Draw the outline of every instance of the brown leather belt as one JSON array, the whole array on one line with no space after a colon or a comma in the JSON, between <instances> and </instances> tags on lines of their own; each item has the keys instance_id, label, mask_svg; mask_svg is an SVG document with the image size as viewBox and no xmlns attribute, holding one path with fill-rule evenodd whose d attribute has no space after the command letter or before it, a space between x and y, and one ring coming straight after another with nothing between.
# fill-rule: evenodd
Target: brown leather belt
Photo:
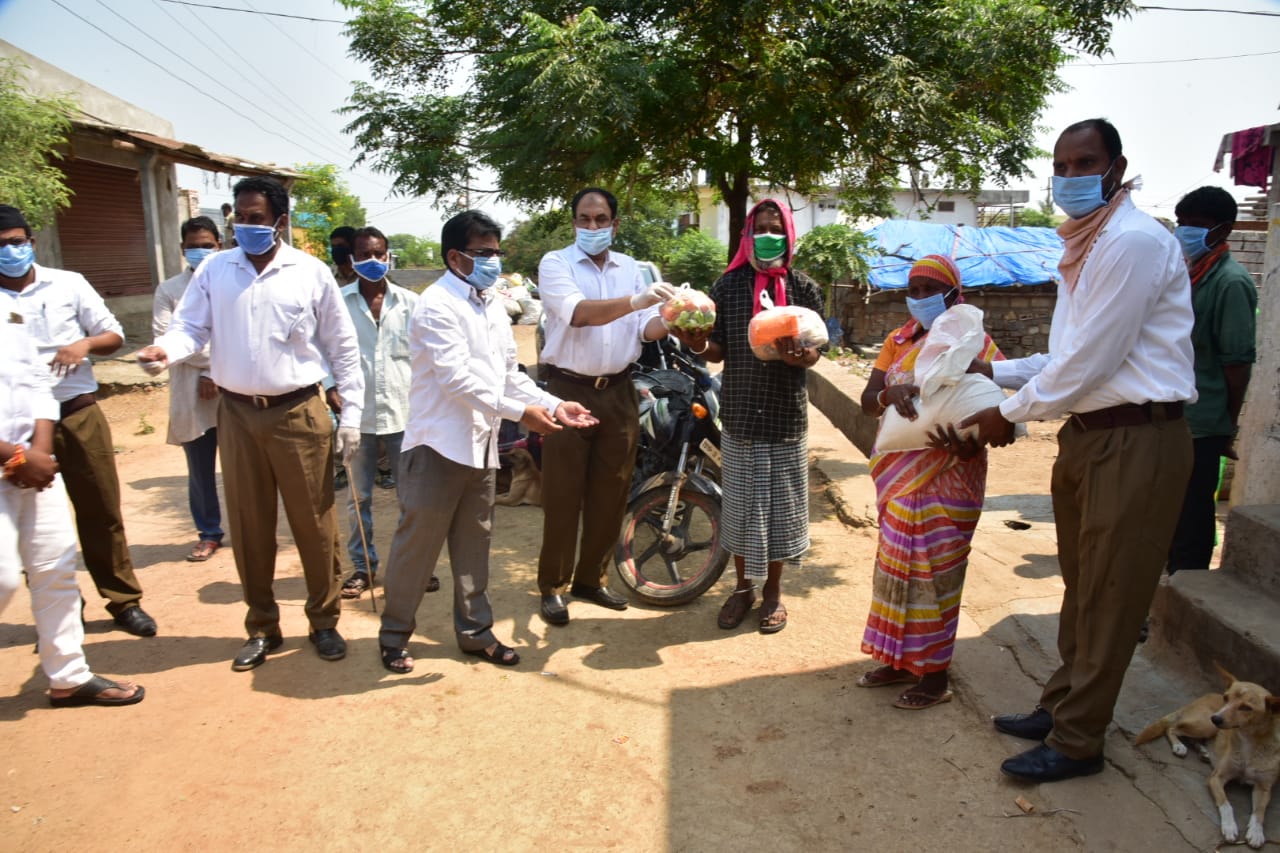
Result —
<instances>
[{"instance_id":1,"label":"brown leather belt","mask_svg":"<svg viewBox=\"0 0 1280 853\"><path fill-rule=\"evenodd\" d=\"M84 393L70 399L60 404L60 418L64 419L96 403L96 397L91 393Z\"/></svg>"},{"instance_id":2,"label":"brown leather belt","mask_svg":"<svg viewBox=\"0 0 1280 853\"><path fill-rule=\"evenodd\" d=\"M307 396L318 394L319 385L309 385L278 395L246 395L220 388L221 393L229 399L248 404L258 409L268 409L303 398Z\"/></svg>"},{"instance_id":3,"label":"brown leather belt","mask_svg":"<svg viewBox=\"0 0 1280 853\"><path fill-rule=\"evenodd\" d=\"M602 376L589 376L580 374L546 363L541 366L547 369L548 376L560 378L572 383L589 386L597 390L603 390L621 381L630 379L631 372L629 368L618 373Z\"/></svg>"},{"instance_id":4,"label":"brown leather belt","mask_svg":"<svg viewBox=\"0 0 1280 853\"><path fill-rule=\"evenodd\" d=\"M1150 402L1142 404L1123 404L1103 409L1071 415L1070 419L1084 431L1143 425L1152 423L1182 419L1184 406L1180 400L1174 402Z\"/></svg>"}]
</instances>

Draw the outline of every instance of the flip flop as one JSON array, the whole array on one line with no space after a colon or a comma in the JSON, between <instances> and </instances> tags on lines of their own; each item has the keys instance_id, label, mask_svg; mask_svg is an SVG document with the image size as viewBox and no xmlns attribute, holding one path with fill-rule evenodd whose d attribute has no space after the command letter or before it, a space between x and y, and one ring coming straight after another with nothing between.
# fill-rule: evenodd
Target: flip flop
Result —
<instances>
[{"instance_id":1,"label":"flip flop","mask_svg":"<svg viewBox=\"0 0 1280 853\"><path fill-rule=\"evenodd\" d=\"M738 627L755 604L754 586L743 589L735 590L722 606L717 621L718 626L723 629L728 630Z\"/></svg>"},{"instance_id":2,"label":"flip flop","mask_svg":"<svg viewBox=\"0 0 1280 853\"><path fill-rule=\"evenodd\" d=\"M220 542L212 540L200 540L193 548L186 558L187 561L194 562L200 562L207 561L221 546Z\"/></svg>"},{"instance_id":3,"label":"flip flop","mask_svg":"<svg viewBox=\"0 0 1280 853\"><path fill-rule=\"evenodd\" d=\"M917 684L920 678L908 672L895 672L893 667L883 666L864 673L855 683L856 686L864 688L873 688L898 684ZM889 675L884 677L877 677L876 673L888 671Z\"/></svg>"},{"instance_id":4,"label":"flip flop","mask_svg":"<svg viewBox=\"0 0 1280 853\"><path fill-rule=\"evenodd\" d=\"M760 618L759 633L764 634L771 634L779 632L787 626L787 609L781 601L774 602L767 602L762 605L760 612ZM781 614L781 620L773 624L767 624L769 619L776 614Z\"/></svg>"},{"instance_id":5,"label":"flip flop","mask_svg":"<svg viewBox=\"0 0 1280 853\"><path fill-rule=\"evenodd\" d=\"M124 706L138 703L144 698L145 690L141 685L135 685L135 691L128 696L120 698L111 698L100 695L111 688L122 689L121 685L114 681L100 676L94 675L91 679L78 687L75 692L63 697L50 696L51 707L78 707L91 705L110 706Z\"/></svg>"},{"instance_id":6,"label":"flip flop","mask_svg":"<svg viewBox=\"0 0 1280 853\"><path fill-rule=\"evenodd\" d=\"M946 690L938 696L930 696L918 692L913 693L908 689L893 702L893 707L904 710L921 710L941 704L952 702L953 697L952 690ZM919 697L922 702L915 703L904 701L908 695Z\"/></svg>"},{"instance_id":7,"label":"flip flop","mask_svg":"<svg viewBox=\"0 0 1280 853\"><path fill-rule=\"evenodd\" d=\"M496 665L509 667L518 664L520 660L519 655L512 649L499 642L491 655L484 648L473 650L464 650L466 654L478 657ZM509 651L511 654L510 658L505 657Z\"/></svg>"}]
</instances>

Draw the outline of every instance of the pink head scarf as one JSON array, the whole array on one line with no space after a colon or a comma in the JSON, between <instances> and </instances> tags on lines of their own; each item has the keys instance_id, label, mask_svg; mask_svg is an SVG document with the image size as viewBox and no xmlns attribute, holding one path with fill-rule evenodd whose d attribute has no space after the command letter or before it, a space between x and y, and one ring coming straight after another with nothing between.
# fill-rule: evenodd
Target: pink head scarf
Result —
<instances>
[{"instance_id":1,"label":"pink head scarf","mask_svg":"<svg viewBox=\"0 0 1280 853\"><path fill-rule=\"evenodd\" d=\"M735 269L749 265L755 268L753 299L753 315L762 311L761 296L771 281L776 282L772 296L773 305L779 307L787 305L786 278L796 242L794 223L788 205L773 199L765 199L753 206L747 215L736 254L725 270L726 274ZM780 212L787 241L787 248L780 265L761 268L754 257L754 220L758 211L767 204Z\"/></svg>"}]
</instances>

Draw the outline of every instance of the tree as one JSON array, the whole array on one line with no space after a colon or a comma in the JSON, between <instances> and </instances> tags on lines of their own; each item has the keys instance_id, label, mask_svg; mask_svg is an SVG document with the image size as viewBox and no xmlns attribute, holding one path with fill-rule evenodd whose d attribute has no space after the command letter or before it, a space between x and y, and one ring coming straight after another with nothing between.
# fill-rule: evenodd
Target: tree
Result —
<instances>
[{"instance_id":1,"label":"tree","mask_svg":"<svg viewBox=\"0 0 1280 853\"><path fill-rule=\"evenodd\" d=\"M357 85L346 109L360 158L393 178L401 193L452 196L466 191L481 166L495 173L500 195L540 205L590 183L625 184L641 174L653 187L685 187L703 170L730 209L731 252L739 239L751 186L760 183L811 193L820 186L834 185L854 213L884 212L902 175L925 170L947 186L977 193L984 176L1005 179L1027 175L1026 162L1038 153L1032 137L1048 96L1063 87L1056 70L1076 52L1104 54L1112 30L1107 16L1129 14L1130 0L815 0L760 3L717 0L678 5L654 0L600 0L592 8L567 0L342 0L355 13L348 26L352 55L370 65L376 85Z\"/></svg>"},{"instance_id":2,"label":"tree","mask_svg":"<svg viewBox=\"0 0 1280 853\"><path fill-rule=\"evenodd\" d=\"M25 91L24 65L16 60L0 59L0 90L6 94L0 101L0 200L21 210L33 229L39 229L52 223L58 210L69 205L71 193L65 183L65 175L52 162L61 158L60 147L66 144L71 125L70 116L77 107L69 96L39 96Z\"/></svg>"},{"instance_id":3,"label":"tree","mask_svg":"<svg viewBox=\"0 0 1280 853\"><path fill-rule=\"evenodd\" d=\"M342 226L363 227L366 223L366 213L358 198L351 193L346 183L341 177L337 166L330 164L308 163L295 165L294 169L303 175L295 181L292 192L293 200L292 222L294 226L304 229L310 251L318 257L328 258L329 235L333 229Z\"/></svg>"},{"instance_id":4,"label":"tree","mask_svg":"<svg viewBox=\"0 0 1280 853\"><path fill-rule=\"evenodd\" d=\"M548 252L561 249L574 242L574 231L571 221L568 206L535 214L528 219L520 222L503 238L502 245L507 254L503 264L504 270L536 278L541 258Z\"/></svg>"},{"instance_id":5,"label":"tree","mask_svg":"<svg viewBox=\"0 0 1280 853\"><path fill-rule=\"evenodd\" d=\"M665 278L672 283L680 284L686 282L700 290L709 291L712 285L722 274L726 265L727 248L713 237L695 229L691 229L684 232L678 239L664 271Z\"/></svg>"},{"instance_id":6,"label":"tree","mask_svg":"<svg viewBox=\"0 0 1280 853\"><path fill-rule=\"evenodd\" d=\"M444 267L441 257L440 244L421 237L403 233L387 235L388 249L396 255L399 268L416 268L439 269Z\"/></svg>"},{"instance_id":7,"label":"tree","mask_svg":"<svg viewBox=\"0 0 1280 853\"><path fill-rule=\"evenodd\" d=\"M866 281L871 269L867 258L877 251L875 240L845 224L831 224L814 228L803 236L797 245L792 266L807 273L826 289L827 316L833 316L835 287L838 282Z\"/></svg>"}]
</instances>

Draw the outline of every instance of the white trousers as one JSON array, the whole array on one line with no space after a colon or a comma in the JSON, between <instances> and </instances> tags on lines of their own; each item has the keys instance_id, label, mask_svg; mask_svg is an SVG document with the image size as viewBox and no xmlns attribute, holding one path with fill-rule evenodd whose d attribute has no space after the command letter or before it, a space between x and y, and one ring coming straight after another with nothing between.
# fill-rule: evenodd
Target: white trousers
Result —
<instances>
[{"instance_id":1,"label":"white trousers","mask_svg":"<svg viewBox=\"0 0 1280 853\"><path fill-rule=\"evenodd\" d=\"M22 569L26 570L36 626L41 666L54 689L74 688L90 680L92 676L83 652L84 631L80 613L81 598L75 572L75 533L65 489L60 474L48 488L38 492L32 489L21 489L6 480L0 480L0 612L4 611L20 583Z\"/></svg>"}]
</instances>

